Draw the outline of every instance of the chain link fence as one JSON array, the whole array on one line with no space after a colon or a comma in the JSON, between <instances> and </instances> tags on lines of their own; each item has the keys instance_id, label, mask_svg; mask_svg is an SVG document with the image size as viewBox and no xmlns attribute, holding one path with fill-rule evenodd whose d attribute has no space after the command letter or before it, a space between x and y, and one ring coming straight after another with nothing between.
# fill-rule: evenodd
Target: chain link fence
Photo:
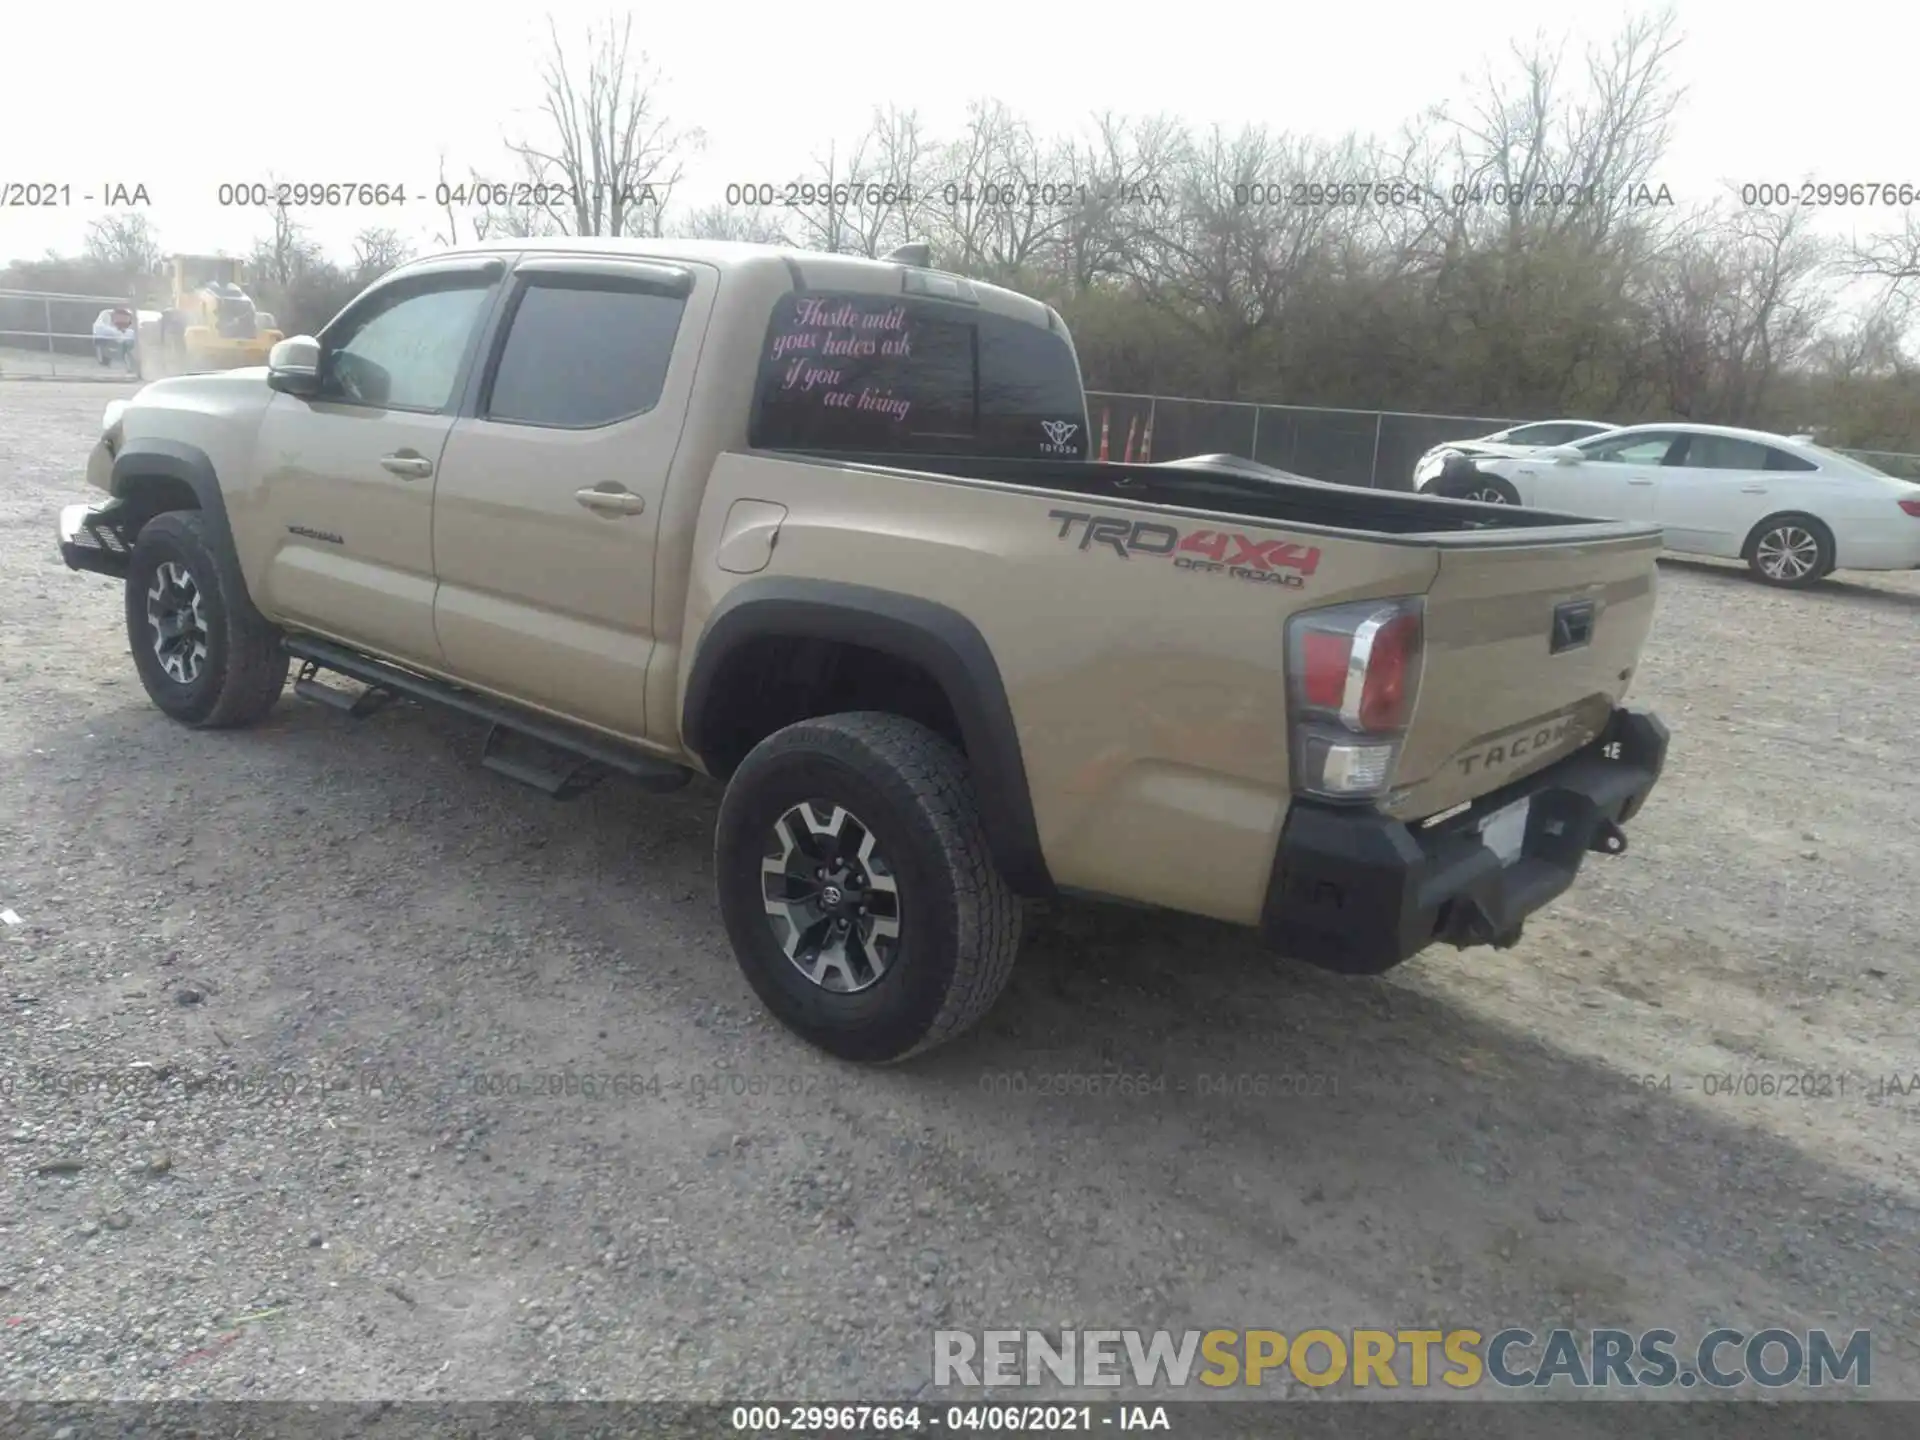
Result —
<instances>
[{"instance_id":1,"label":"chain link fence","mask_svg":"<svg viewBox=\"0 0 1920 1440\"><path fill-rule=\"evenodd\" d=\"M1104 441L1110 459L1141 458L1164 460L1211 453L1233 454L1322 481L1365 487L1411 490L1414 465L1428 449L1445 442L1479 437L1524 422L1514 417L1440 415L1246 403L1089 391L1088 400L1096 448ZM1920 455L1849 450L1843 451L1898 477L1920 479Z\"/></svg>"},{"instance_id":2,"label":"chain link fence","mask_svg":"<svg viewBox=\"0 0 1920 1440\"><path fill-rule=\"evenodd\" d=\"M91 327L103 309L126 308L141 316L134 300L126 296L81 295L0 289L0 379L110 380L124 382L139 374L138 357L112 354L103 360Z\"/></svg>"}]
</instances>

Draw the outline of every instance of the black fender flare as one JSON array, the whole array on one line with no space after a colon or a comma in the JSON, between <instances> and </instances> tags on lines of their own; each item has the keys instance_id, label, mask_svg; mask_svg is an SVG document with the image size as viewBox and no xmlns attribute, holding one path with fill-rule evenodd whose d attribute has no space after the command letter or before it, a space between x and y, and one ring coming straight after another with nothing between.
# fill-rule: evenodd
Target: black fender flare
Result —
<instances>
[{"instance_id":1,"label":"black fender flare","mask_svg":"<svg viewBox=\"0 0 1920 1440\"><path fill-rule=\"evenodd\" d=\"M264 621L252 600L240 563L223 494L211 459L199 447L159 437L145 437L129 440L113 460L109 491L124 507L137 481L155 477L177 481L187 486L196 498L211 547L222 568L222 591ZM151 516L133 506L142 523Z\"/></svg>"},{"instance_id":2,"label":"black fender flare","mask_svg":"<svg viewBox=\"0 0 1920 1440\"><path fill-rule=\"evenodd\" d=\"M1000 670L988 642L973 623L953 608L921 598L844 582L790 577L768 577L743 583L726 596L712 614L699 638L682 705L682 734L686 748L703 759L713 740L709 718L716 703L714 688L731 652L749 641L772 636L833 641L865 647L924 669L939 684L959 724L995 865L1016 893L1040 899L1056 893L1040 843L1018 734Z\"/></svg>"}]
</instances>

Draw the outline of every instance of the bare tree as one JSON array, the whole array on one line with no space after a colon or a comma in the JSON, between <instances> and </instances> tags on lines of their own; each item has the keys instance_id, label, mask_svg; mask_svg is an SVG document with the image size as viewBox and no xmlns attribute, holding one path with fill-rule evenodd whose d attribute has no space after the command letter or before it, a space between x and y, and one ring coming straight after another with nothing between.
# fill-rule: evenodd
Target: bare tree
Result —
<instances>
[{"instance_id":1,"label":"bare tree","mask_svg":"<svg viewBox=\"0 0 1920 1440\"><path fill-rule=\"evenodd\" d=\"M1854 277L1882 281L1888 293L1904 299L1911 296L1920 278L1920 215L1909 209L1903 216L1903 228L1896 233L1879 235L1852 244L1842 264L1845 272Z\"/></svg>"},{"instance_id":2,"label":"bare tree","mask_svg":"<svg viewBox=\"0 0 1920 1440\"><path fill-rule=\"evenodd\" d=\"M1102 283L1137 271L1143 250L1169 219L1171 209L1187 204L1197 151L1184 126L1165 116L1134 119L1105 113L1094 116L1091 136L1068 146L1064 157L1067 174L1079 197L1057 233L1050 237L1054 265L1070 293L1083 294Z\"/></svg>"},{"instance_id":3,"label":"bare tree","mask_svg":"<svg viewBox=\"0 0 1920 1440\"><path fill-rule=\"evenodd\" d=\"M321 248L309 236L305 227L295 220L290 207L283 203L271 207L270 229L266 235L256 239L249 261L249 272L263 283L283 292L289 290L304 273L322 260ZM269 178L268 187L272 191L278 183Z\"/></svg>"},{"instance_id":4,"label":"bare tree","mask_svg":"<svg viewBox=\"0 0 1920 1440\"><path fill-rule=\"evenodd\" d=\"M988 263L995 209L986 202L997 197L996 187L1007 151L1012 147L1011 132L1024 125L1001 100L983 100L970 103L962 136L938 150L928 180L932 236L948 262L970 270Z\"/></svg>"},{"instance_id":5,"label":"bare tree","mask_svg":"<svg viewBox=\"0 0 1920 1440\"><path fill-rule=\"evenodd\" d=\"M1643 194L1670 142L1673 116L1684 91L1669 81L1670 63L1679 44L1671 8L1632 21L1607 47L1587 52L1583 88L1576 89L1562 78L1563 53L1541 38L1511 48L1517 75L1504 83L1490 66L1472 85L1480 98L1462 114L1441 106L1435 113L1452 128L1456 180L1439 199L1457 210L1460 223L1478 229L1493 222L1515 246L1529 233L1576 234L1597 245L1637 207L1647 208Z\"/></svg>"},{"instance_id":6,"label":"bare tree","mask_svg":"<svg viewBox=\"0 0 1920 1440\"><path fill-rule=\"evenodd\" d=\"M970 104L966 128L960 140L938 149L932 157L924 213L928 229L943 251L964 267L1003 280L1014 280L1042 260L1049 245L1063 235L1075 216L1083 190L1074 180L1073 156L1068 141L1044 142L1000 100Z\"/></svg>"},{"instance_id":7,"label":"bare tree","mask_svg":"<svg viewBox=\"0 0 1920 1440\"><path fill-rule=\"evenodd\" d=\"M1764 415L1775 383L1811 353L1834 302L1824 283L1833 273L1831 243L1811 232L1808 210L1773 211L1746 209L1700 214L1664 256L1651 291L1654 331L1662 359L1667 403L1675 414L1729 424L1750 423Z\"/></svg>"},{"instance_id":8,"label":"bare tree","mask_svg":"<svg viewBox=\"0 0 1920 1440\"><path fill-rule=\"evenodd\" d=\"M813 178L803 182L791 211L793 232L801 244L830 252L877 256L924 231L933 149L924 138L917 114L891 106L875 110L869 129L849 148L830 143L826 156L816 158Z\"/></svg>"},{"instance_id":9,"label":"bare tree","mask_svg":"<svg viewBox=\"0 0 1920 1440\"><path fill-rule=\"evenodd\" d=\"M84 248L87 259L112 272L129 291L160 268L162 254L157 235L148 216L137 211L109 215L90 223Z\"/></svg>"},{"instance_id":10,"label":"bare tree","mask_svg":"<svg viewBox=\"0 0 1920 1440\"><path fill-rule=\"evenodd\" d=\"M1352 171L1339 161L1344 149L1248 129L1229 139L1217 130L1191 149L1179 174L1177 204L1168 207L1166 219L1132 236L1123 262L1147 301L1199 340L1211 357L1211 382L1227 398L1241 398L1286 337L1288 311L1323 279L1334 229L1333 206L1254 203L1277 176L1307 184L1330 183Z\"/></svg>"},{"instance_id":11,"label":"bare tree","mask_svg":"<svg viewBox=\"0 0 1920 1440\"><path fill-rule=\"evenodd\" d=\"M632 46L632 15L619 22L609 20L588 30L589 55L584 74L577 76L555 24L549 16L550 51L542 77L548 134L542 140L513 142L508 148L520 158L534 201L564 234L593 235L657 234L673 191L682 178L687 157L705 142L699 130L680 131L661 112L659 73Z\"/></svg>"},{"instance_id":12,"label":"bare tree","mask_svg":"<svg viewBox=\"0 0 1920 1440\"><path fill-rule=\"evenodd\" d=\"M363 284L406 262L412 255L410 244L393 227L367 227L354 236L351 274Z\"/></svg>"}]
</instances>

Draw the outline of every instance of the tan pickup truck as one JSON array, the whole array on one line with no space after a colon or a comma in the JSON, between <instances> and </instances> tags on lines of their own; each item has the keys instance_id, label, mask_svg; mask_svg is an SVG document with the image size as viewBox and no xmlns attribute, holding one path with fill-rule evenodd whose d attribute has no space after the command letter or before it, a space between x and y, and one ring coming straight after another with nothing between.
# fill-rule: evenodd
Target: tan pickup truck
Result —
<instances>
[{"instance_id":1,"label":"tan pickup truck","mask_svg":"<svg viewBox=\"0 0 1920 1440\"><path fill-rule=\"evenodd\" d=\"M718 243L542 240L493 243L412 263L375 282L319 335L280 342L268 368L163 380L108 408L87 478L112 498L62 513L60 547L69 566L124 578L130 648L155 706L189 726L243 726L267 715L296 665L295 692L364 717L395 697L451 705L489 722L482 763L562 797L612 770L667 789L700 772L726 783L714 856L720 909L739 964L768 1007L805 1038L850 1060L892 1061L949 1039L983 1016L1009 980L1025 898L1071 892L1142 902L1256 927L1276 950L1347 973L1383 972L1433 943L1511 945L1525 917L1569 886L1587 851L1617 853L1665 758L1661 722L1621 706L1654 614L1657 527L1318 483L1227 456L1138 466L1092 462L1077 358L1060 315L1039 301L928 268L921 253L875 260Z\"/></svg>"}]
</instances>

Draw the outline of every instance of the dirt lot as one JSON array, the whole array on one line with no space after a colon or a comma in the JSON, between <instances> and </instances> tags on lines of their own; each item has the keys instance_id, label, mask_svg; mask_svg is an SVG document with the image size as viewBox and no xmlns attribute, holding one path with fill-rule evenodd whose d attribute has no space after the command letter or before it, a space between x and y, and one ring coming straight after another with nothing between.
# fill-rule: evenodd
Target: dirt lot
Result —
<instances>
[{"instance_id":1,"label":"dirt lot","mask_svg":"<svg viewBox=\"0 0 1920 1440\"><path fill-rule=\"evenodd\" d=\"M1920 1099L1885 1082L1915 1076L1920 788L1914 760L1920 577L1858 577L1802 596L1765 591L1733 568L1671 563L1638 695L1675 728L1668 775L1618 860L1600 859L1514 951L1434 952L1381 981L1347 981L1275 961L1229 929L1117 909L1067 905L1037 917L1013 989L979 1034L906 1069L864 1073L829 1063L764 1020L727 952L710 894L711 786L660 799L614 784L564 809L476 768L477 726L404 707L359 724L290 697L262 729L229 735L186 732L148 706L127 656L118 590L60 566L51 535L112 389L98 385L0 384L0 904L20 918L0 931L0 1396L281 1398L907 1396L927 1385L934 1327L1394 1325L1873 1328L1875 1392L1920 1397ZM543 1074L654 1076L659 1089L590 1100L532 1093ZM1054 1095L1046 1076L1121 1072L1164 1079L1159 1094ZM1816 1076L1813 1096L1709 1094L1742 1075Z\"/></svg>"}]
</instances>

